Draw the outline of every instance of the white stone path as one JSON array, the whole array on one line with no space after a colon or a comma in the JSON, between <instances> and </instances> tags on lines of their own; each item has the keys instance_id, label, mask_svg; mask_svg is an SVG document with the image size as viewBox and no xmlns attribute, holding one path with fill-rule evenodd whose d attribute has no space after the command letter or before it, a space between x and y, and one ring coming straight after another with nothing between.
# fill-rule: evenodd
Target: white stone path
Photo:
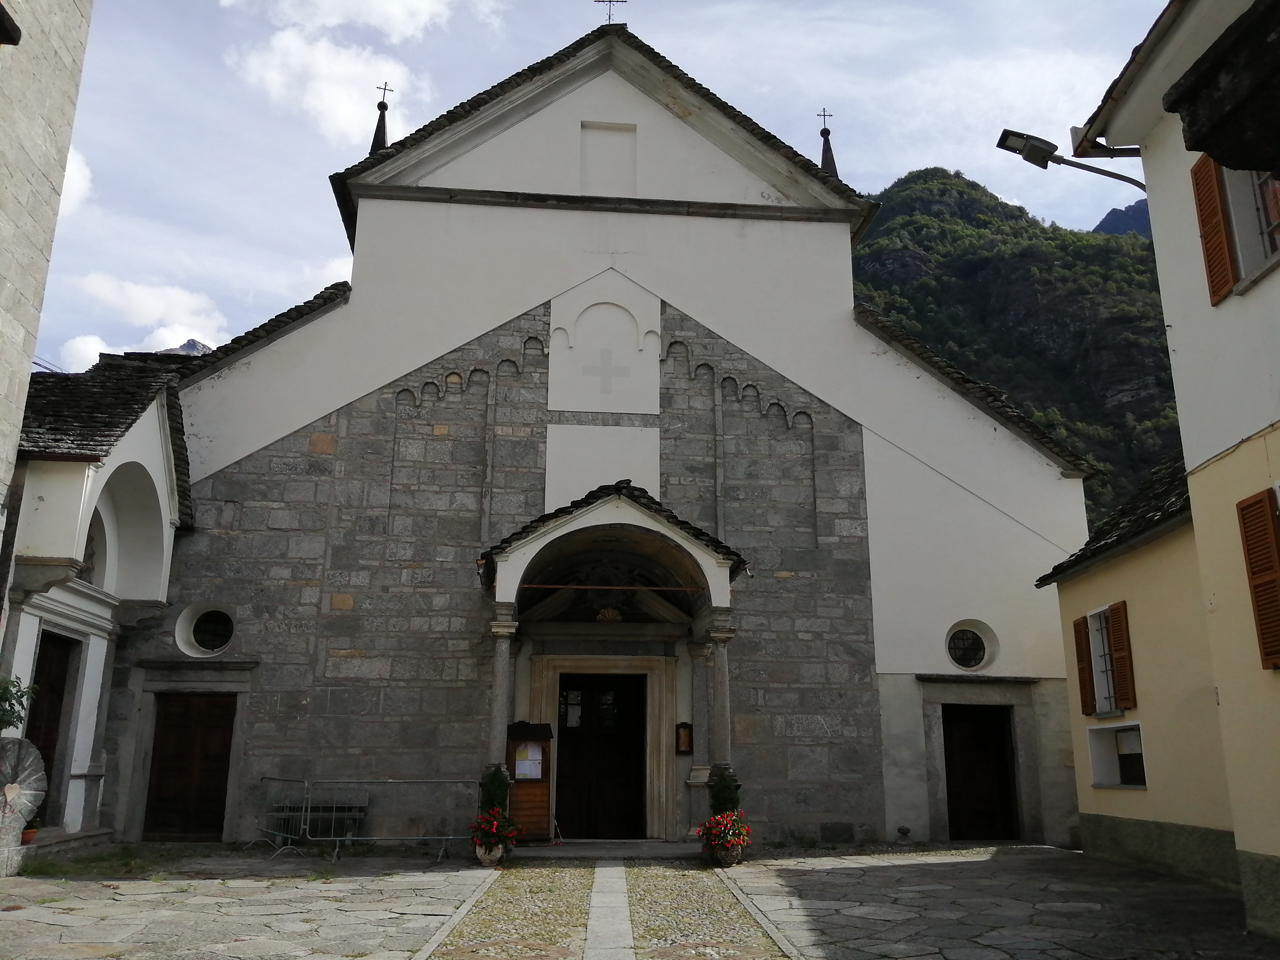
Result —
<instances>
[{"instance_id":1,"label":"white stone path","mask_svg":"<svg viewBox=\"0 0 1280 960\"><path fill-rule=\"evenodd\" d=\"M584 960L635 960L635 956L625 870L622 861L597 861L589 911Z\"/></svg>"}]
</instances>

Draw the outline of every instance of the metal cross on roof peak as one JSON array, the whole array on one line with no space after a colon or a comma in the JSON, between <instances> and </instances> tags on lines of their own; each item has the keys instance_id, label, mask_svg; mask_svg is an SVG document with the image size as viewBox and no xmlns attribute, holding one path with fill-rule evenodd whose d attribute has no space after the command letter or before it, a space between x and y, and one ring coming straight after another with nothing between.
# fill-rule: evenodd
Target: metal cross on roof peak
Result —
<instances>
[{"instance_id":1,"label":"metal cross on roof peak","mask_svg":"<svg viewBox=\"0 0 1280 960\"><path fill-rule=\"evenodd\" d=\"M612 23L613 9L614 4L628 2L628 0L594 0L595 3L603 3L608 5L607 23Z\"/></svg>"},{"instance_id":2,"label":"metal cross on roof peak","mask_svg":"<svg viewBox=\"0 0 1280 960\"><path fill-rule=\"evenodd\" d=\"M828 125L826 121L835 116L827 112L825 106L818 115L823 121L823 126L825 127Z\"/></svg>"},{"instance_id":3,"label":"metal cross on roof peak","mask_svg":"<svg viewBox=\"0 0 1280 960\"><path fill-rule=\"evenodd\" d=\"M391 88L389 88L389 84L384 81L384 84L376 88L380 90L383 94L382 98L385 102L387 92L396 92Z\"/></svg>"}]
</instances>

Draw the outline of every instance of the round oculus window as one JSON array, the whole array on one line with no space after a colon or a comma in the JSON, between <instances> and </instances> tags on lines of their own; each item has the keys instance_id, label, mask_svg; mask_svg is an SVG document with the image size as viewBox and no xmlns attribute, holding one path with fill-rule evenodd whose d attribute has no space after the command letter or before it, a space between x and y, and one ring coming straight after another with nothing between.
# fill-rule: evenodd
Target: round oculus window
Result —
<instances>
[{"instance_id":1,"label":"round oculus window","mask_svg":"<svg viewBox=\"0 0 1280 960\"><path fill-rule=\"evenodd\" d=\"M227 646L232 638L235 627L233 619L224 611L213 609L201 613L195 620L191 627L191 636L195 643L203 650L212 652L220 650Z\"/></svg>"},{"instance_id":2,"label":"round oculus window","mask_svg":"<svg viewBox=\"0 0 1280 960\"><path fill-rule=\"evenodd\" d=\"M968 629L959 629L952 632L948 640L947 648L950 658L958 665L965 668L975 668L982 664L987 654L987 647L985 641L976 631Z\"/></svg>"}]
</instances>

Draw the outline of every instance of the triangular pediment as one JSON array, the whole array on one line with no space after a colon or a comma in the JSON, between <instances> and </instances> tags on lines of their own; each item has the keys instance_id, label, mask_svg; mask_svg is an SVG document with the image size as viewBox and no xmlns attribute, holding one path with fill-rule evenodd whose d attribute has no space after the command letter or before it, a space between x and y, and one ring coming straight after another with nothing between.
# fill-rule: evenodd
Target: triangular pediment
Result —
<instances>
[{"instance_id":1,"label":"triangular pediment","mask_svg":"<svg viewBox=\"0 0 1280 960\"><path fill-rule=\"evenodd\" d=\"M402 140L331 178L350 231L356 211L351 188L366 185L502 191L557 195L628 196L650 199L873 211L873 204L689 77L619 24L596 29L565 49L485 91ZM629 191L627 163L634 163L634 183Z\"/></svg>"}]
</instances>

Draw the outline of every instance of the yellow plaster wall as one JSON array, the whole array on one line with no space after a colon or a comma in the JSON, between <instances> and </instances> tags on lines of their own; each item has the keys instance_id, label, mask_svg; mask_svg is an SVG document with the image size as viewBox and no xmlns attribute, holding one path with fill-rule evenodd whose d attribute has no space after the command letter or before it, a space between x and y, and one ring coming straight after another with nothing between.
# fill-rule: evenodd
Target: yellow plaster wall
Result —
<instances>
[{"instance_id":1,"label":"yellow plaster wall","mask_svg":"<svg viewBox=\"0 0 1280 960\"><path fill-rule=\"evenodd\" d=\"M1220 716L1237 849L1280 857L1280 671L1262 669L1235 504L1280 480L1280 425L1276 425L1197 470L1189 478L1213 668L1221 702Z\"/></svg>"},{"instance_id":2,"label":"yellow plaster wall","mask_svg":"<svg viewBox=\"0 0 1280 960\"><path fill-rule=\"evenodd\" d=\"M1229 802L1197 558L1197 538L1190 522L1157 540L1100 565L1058 585L1067 663L1075 667L1073 620L1118 601L1127 601L1138 707L1119 717L1096 720L1081 715L1078 677L1073 669L1068 673L1069 702L1080 812L1225 830L1232 830L1232 813ZM1093 787L1087 728L1116 722L1141 722L1147 790Z\"/></svg>"}]
</instances>

